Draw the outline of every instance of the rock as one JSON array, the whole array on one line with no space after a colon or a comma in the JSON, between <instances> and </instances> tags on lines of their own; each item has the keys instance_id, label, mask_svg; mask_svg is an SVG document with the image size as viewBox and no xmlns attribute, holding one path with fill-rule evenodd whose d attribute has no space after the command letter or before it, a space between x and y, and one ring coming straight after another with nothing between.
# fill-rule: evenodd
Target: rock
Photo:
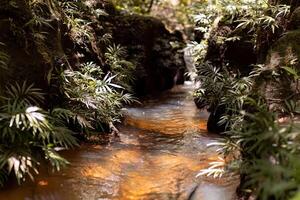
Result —
<instances>
[{"instance_id":1,"label":"rock","mask_svg":"<svg viewBox=\"0 0 300 200\"><path fill-rule=\"evenodd\" d=\"M279 55L280 63L281 65L285 65L289 63L286 62L289 62L289 58L293 55L292 54L297 57L300 58L300 29L292 31L290 31L286 32L282 37L277 40L271 48L267 59L267 65L273 64L272 63L271 64L272 60L271 58L274 58L274 55L277 54ZM275 67L277 66L273 66L271 67Z\"/></svg>"},{"instance_id":2,"label":"rock","mask_svg":"<svg viewBox=\"0 0 300 200\"><path fill-rule=\"evenodd\" d=\"M208 46L206 55L204 61L208 61L209 62L215 66L221 67L223 65L224 61L224 46L222 41L219 40L223 38L230 36L229 35L232 31L230 27L221 25L217 25L217 27L214 27L212 31L210 33L208 40Z\"/></svg>"},{"instance_id":3,"label":"rock","mask_svg":"<svg viewBox=\"0 0 300 200\"><path fill-rule=\"evenodd\" d=\"M239 40L235 41L230 41L225 43L224 58L225 62L228 63L231 69L239 70L242 76L247 76L250 72L252 68L251 65L255 64L256 62L256 54L255 52L253 43L249 41L243 40Z\"/></svg>"},{"instance_id":4,"label":"rock","mask_svg":"<svg viewBox=\"0 0 300 200\"><path fill-rule=\"evenodd\" d=\"M4 1L4 3L0 5L0 42L6 44L1 47L1 51L5 51L11 58L8 63L8 70L2 70L1 73L5 74L5 80L1 81L1 86L6 85L2 83L4 81L7 83L12 83L17 80L21 84L26 80L29 84L34 83L37 88L37 86L45 91L48 91L49 81L53 67L53 62L57 56L62 55L59 42L61 36L59 30L60 22L46 11L43 13L51 26L41 25L40 30L48 33L44 35L45 39L41 39L41 36L31 31L34 24L28 24L33 16L28 4L28 1L24 0L18 0L11 4L11 1Z\"/></svg>"},{"instance_id":5,"label":"rock","mask_svg":"<svg viewBox=\"0 0 300 200\"><path fill-rule=\"evenodd\" d=\"M137 15L121 15L114 18L114 23L113 36L115 43L120 44L127 48L129 54L127 59L137 64L135 75L137 79L134 85L134 89L137 95L144 95L161 91L172 88L177 83L183 83L184 79L185 65L183 57L183 52L179 52L183 43L183 39L181 35L177 33L172 34L167 30L162 22L155 18Z\"/></svg>"},{"instance_id":6,"label":"rock","mask_svg":"<svg viewBox=\"0 0 300 200\"><path fill-rule=\"evenodd\" d=\"M219 122L220 121L222 116L226 113L226 109L225 106L221 105L216 108L217 109L211 110L209 111L211 111L210 115L208 119L207 125L207 129L209 132L216 133L221 133L225 131L226 131L225 123L224 125L220 125Z\"/></svg>"},{"instance_id":7,"label":"rock","mask_svg":"<svg viewBox=\"0 0 300 200\"><path fill-rule=\"evenodd\" d=\"M204 61L206 61L217 67L228 66L229 69L235 71L235 72L239 71L243 75L248 75L251 69L251 65L256 63L257 59L256 58L256 53L254 49L254 44L250 40L250 38L244 36L246 31L234 31L232 27L228 25L223 25L220 21L220 24L216 27L214 29L210 34L208 41L208 45L207 54ZM226 38L238 38L234 39L226 40Z\"/></svg>"},{"instance_id":8,"label":"rock","mask_svg":"<svg viewBox=\"0 0 300 200\"><path fill-rule=\"evenodd\" d=\"M292 30L299 29L300 27L300 7L298 7L298 8L294 10L291 16L289 24L289 29Z\"/></svg>"},{"instance_id":9,"label":"rock","mask_svg":"<svg viewBox=\"0 0 300 200\"><path fill-rule=\"evenodd\" d=\"M256 81L256 85L259 89L260 93L267 99L268 104L272 110L281 110L284 106L284 102L279 100L283 100L293 96L293 94L297 94L296 85L298 85L285 75L283 73L275 79L269 74L263 73ZM265 65L267 69L279 71L278 68L285 66L290 66L293 61L300 58L300 29L297 30L289 31L284 34L281 38L276 41L269 51ZM299 64L296 65L299 71Z\"/></svg>"}]
</instances>

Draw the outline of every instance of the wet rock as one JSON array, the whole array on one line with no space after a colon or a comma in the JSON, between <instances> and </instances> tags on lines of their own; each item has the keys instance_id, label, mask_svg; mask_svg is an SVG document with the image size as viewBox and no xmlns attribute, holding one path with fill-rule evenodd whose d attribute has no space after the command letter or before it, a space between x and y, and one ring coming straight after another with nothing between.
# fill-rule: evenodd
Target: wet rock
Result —
<instances>
[{"instance_id":1,"label":"wet rock","mask_svg":"<svg viewBox=\"0 0 300 200\"><path fill-rule=\"evenodd\" d=\"M198 109L204 109L207 105L206 101L200 98L194 98L194 102L196 105Z\"/></svg>"}]
</instances>

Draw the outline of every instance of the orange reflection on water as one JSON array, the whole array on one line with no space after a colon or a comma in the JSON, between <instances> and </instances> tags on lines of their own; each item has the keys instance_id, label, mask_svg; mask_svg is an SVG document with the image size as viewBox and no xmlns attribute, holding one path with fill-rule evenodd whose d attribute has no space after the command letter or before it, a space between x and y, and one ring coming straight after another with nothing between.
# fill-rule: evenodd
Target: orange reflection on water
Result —
<instances>
[{"instance_id":1,"label":"orange reflection on water","mask_svg":"<svg viewBox=\"0 0 300 200\"><path fill-rule=\"evenodd\" d=\"M40 180L39 182L38 180L38 185L41 186L47 186L48 185L48 181L44 180Z\"/></svg>"},{"instance_id":2,"label":"orange reflection on water","mask_svg":"<svg viewBox=\"0 0 300 200\"><path fill-rule=\"evenodd\" d=\"M120 174L122 170L122 166L126 164L133 164L139 162L141 158L141 153L138 151L136 151L124 149L125 150L118 150L115 152L113 151L107 160L102 161L100 165L100 162L92 163L86 166L81 170L81 174L86 177L91 177L104 179L108 179L116 174Z\"/></svg>"},{"instance_id":3,"label":"orange reflection on water","mask_svg":"<svg viewBox=\"0 0 300 200\"><path fill-rule=\"evenodd\" d=\"M179 134L183 133L187 130L202 131L206 131L207 127L206 125L206 121L197 119L187 120L178 120L174 119L160 120L154 121L147 119L138 119L130 117L126 117L124 123L127 125L133 126L144 130L152 131L161 133L166 134Z\"/></svg>"},{"instance_id":4,"label":"orange reflection on water","mask_svg":"<svg viewBox=\"0 0 300 200\"><path fill-rule=\"evenodd\" d=\"M193 181L195 172L202 169L203 165L198 161L194 159L188 158L183 155L179 155L165 154L163 155L155 155L151 156L145 164L140 168L129 173L128 174L128 178L122 184L120 190L121 195L120 199L128 200L147 199L151 199L151 195L159 199L168 199L183 195L183 196L187 197L188 194L183 193ZM183 197L179 199L184 199Z\"/></svg>"},{"instance_id":5,"label":"orange reflection on water","mask_svg":"<svg viewBox=\"0 0 300 200\"><path fill-rule=\"evenodd\" d=\"M198 127L199 126L198 128L201 130L206 131L207 131L207 120L203 120L199 121Z\"/></svg>"},{"instance_id":6,"label":"orange reflection on water","mask_svg":"<svg viewBox=\"0 0 300 200\"><path fill-rule=\"evenodd\" d=\"M104 179L108 177L113 176L113 169L104 168L103 166L95 164L93 164L86 167L82 170L81 175L86 176L84 177L89 177L100 178Z\"/></svg>"}]
</instances>

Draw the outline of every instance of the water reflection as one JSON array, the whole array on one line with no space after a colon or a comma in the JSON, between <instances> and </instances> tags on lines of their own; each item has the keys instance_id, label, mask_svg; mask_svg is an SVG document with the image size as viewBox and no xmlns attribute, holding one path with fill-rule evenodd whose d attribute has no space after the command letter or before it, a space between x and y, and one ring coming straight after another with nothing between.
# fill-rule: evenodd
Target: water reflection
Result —
<instances>
[{"instance_id":1,"label":"water reflection","mask_svg":"<svg viewBox=\"0 0 300 200\"><path fill-rule=\"evenodd\" d=\"M197 111L191 98L185 98L192 89L192 86L178 86L161 97L145 102L141 107L129 108L124 112L126 116L124 123L120 128L121 132L120 139L106 146L96 145L86 145L76 150L64 152L64 156L72 163L68 168L58 173L52 173L44 170L34 183L27 183L21 187L11 186L0 192L0 199L11 200L27 199L48 200L75 200L79 199L96 200L104 199L117 200L184 200L188 199L205 200L229 200L233 199L237 182L225 179L215 180L206 178L196 179L195 176L199 170L207 166L209 161L216 160L217 156L213 150L207 149L206 144L215 140L215 136L206 133L206 126L207 113Z\"/></svg>"}]
</instances>

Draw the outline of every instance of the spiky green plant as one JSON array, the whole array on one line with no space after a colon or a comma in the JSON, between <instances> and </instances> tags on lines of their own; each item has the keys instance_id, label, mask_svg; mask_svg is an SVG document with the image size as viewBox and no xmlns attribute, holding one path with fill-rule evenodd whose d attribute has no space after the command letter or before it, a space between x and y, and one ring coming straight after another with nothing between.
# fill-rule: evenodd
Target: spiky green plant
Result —
<instances>
[{"instance_id":1,"label":"spiky green plant","mask_svg":"<svg viewBox=\"0 0 300 200\"><path fill-rule=\"evenodd\" d=\"M219 147L217 151L223 157L231 158L225 162L213 162L210 167L201 171L198 176L205 175L219 177L230 174L240 174L242 178L241 183L241 191L249 191L260 199L265 200L270 199L283 200L293 196L294 192L299 190L300 172L300 165L298 157L300 156L299 141L300 143L299 125L295 124L280 124L276 121L277 117L275 113L270 110L264 99L254 95L253 91L247 85L242 84L238 84L239 80L233 79L229 88L218 97L218 105L226 102L225 107L233 111L224 115L220 122L230 124L230 128L226 133L226 138L220 140L209 145ZM240 85L243 89L234 87ZM218 82L223 81L220 78Z\"/></svg>"},{"instance_id":2,"label":"spiky green plant","mask_svg":"<svg viewBox=\"0 0 300 200\"><path fill-rule=\"evenodd\" d=\"M133 73L135 69L135 65L131 62L126 60L125 57L127 56L127 52L125 48L119 45L114 44L109 46L108 46L106 54L105 52L106 61L110 67L112 73L117 75L115 79L117 84L121 85L123 87L129 91L131 90L131 84L132 86L134 80L134 76Z\"/></svg>"},{"instance_id":3,"label":"spiky green plant","mask_svg":"<svg viewBox=\"0 0 300 200\"><path fill-rule=\"evenodd\" d=\"M296 84L299 80L298 76L299 72L293 65L274 68L268 68L260 65L255 68L250 75L242 78L230 72L224 68L220 69L208 64L202 64L198 70L201 86L195 94L209 106L215 108L222 105L227 109L219 122L227 125L230 129L225 132L225 138L209 145L219 147L217 151L223 157L231 157L225 162L213 162L210 167L201 171L198 176L204 175L220 177L226 174L241 174L241 191L249 191L257 196L258 199L266 200L268 199L283 200L293 196L295 191L299 190L300 172L299 160L300 152L299 145L300 141L299 126L297 123L293 123L279 124L277 114L270 110L265 98L261 96L254 83L263 78L271 79L275 81L279 81L278 77L284 77L292 83ZM297 101L286 101L292 97L287 97L281 101L286 102L288 108L284 113L293 116L298 112ZM299 94L296 89L294 96Z\"/></svg>"},{"instance_id":4,"label":"spiky green plant","mask_svg":"<svg viewBox=\"0 0 300 200\"><path fill-rule=\"evenodd\" d=\"M35 174L39 172L37 167L41 158L49 161L54 168L54 169L59 170L68 163L65 159L60 156L55 150L56 147L70 148L78 144L70 132L63 125L63 123L59 123L59 118L56 118L41 108L37 106L37 103L43 100L43 96L40 90L24 82L22 85L16 84L9 85L6 91L6 95L2 98L0 110L0 184L2 185L8 176L11 174L17 179L18 183L20 183L29 177L33 179Z\"/></svg>"},{"instance_id":5,"label":"spiky green plant","mask_svg":"<svg viewBox=\"0 0 300 200\"><path fill-rule=\"evenodd\" d=\"M95 126L102 123L107 124L113 123L119 121L120 114L119 110L122 106L122 103L130 103L133 99L130 94L122 93L123 88L113 82L117 75L113 75L109 73L104 76L102 71L100 67L92 63L87 63L82 66L80 71L65 70L62 76L63 80L63 89L64 93L69 101L70 109L82 116L84 116L89 122Z\"/></svg>"}]
</instances>

